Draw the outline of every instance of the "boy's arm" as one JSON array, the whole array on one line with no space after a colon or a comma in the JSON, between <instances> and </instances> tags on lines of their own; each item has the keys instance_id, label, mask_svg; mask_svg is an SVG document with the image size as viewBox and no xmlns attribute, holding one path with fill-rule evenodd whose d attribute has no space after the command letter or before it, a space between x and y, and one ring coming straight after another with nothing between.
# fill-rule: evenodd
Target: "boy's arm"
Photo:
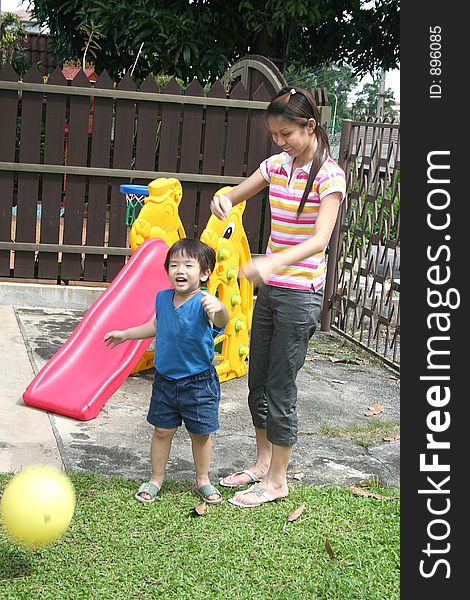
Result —
<instances>
[{"instance_id":1,"label":"boy's arm","mask_svg":"<svg viewBox=\"0 0 470 600\"><path fill-rule=\"evenodd\" d=\"M125 331L115 330L106 333L104 337L104 343L112 348L128 340L137 340L151 338L155 336L156 332L156 318L142 325L126 329Z\"/></svg>"},{"instance_id":2,"label":"boy's arm","mask_svg":"<svg viewBox=\"0 0 470 600\"><path fill-rule=\"evenodd\" d=\"M202 291L203 297L201 300L201 303L205 311L207 316L214 326L218 328L223 328L227 324L229 319L229 315L227 310L224 304L216 297L211 295L204 291Z\"/></svg>"}]
</instances>

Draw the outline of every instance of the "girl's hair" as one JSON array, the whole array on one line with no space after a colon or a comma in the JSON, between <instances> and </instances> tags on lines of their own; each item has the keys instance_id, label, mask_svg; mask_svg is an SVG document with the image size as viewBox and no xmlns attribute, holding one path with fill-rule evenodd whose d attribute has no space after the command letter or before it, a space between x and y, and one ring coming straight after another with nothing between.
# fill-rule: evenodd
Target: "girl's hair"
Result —
<instances>
[{"instance_id":1,"label":"girl's hair","mask_svg":"<svg viewBox=\"0 0 470 600\"><path fill-rule=\"evenodd\" d=\"M214 269L216 261L216 256L214 251L211 247L197 239L193 239L183 238L174 243L167 252L166 258L163 266L168 274L170 260L176 255L180 254L184 255L197 261L202 272L210 269L211 273Z\"/></svg>"},{"instance_id":2,"label":"girl's hair","mask_svg":"<svg viewBox=\"0 0 470 600\"><path fill-rule=\"evenodd\" d=\"M266 117L279 117L297 124L302 127L307 127L310 119L314 119L316 123L314 133L317 140L317 149L314 156L306 186L297 211L297 217L301 214L307 199L312 189L315 178L322 165L330 154L330 148L327 133L320 122L320 115L319 110L313 97L309 90L300 88L284 87L277 94L268 107L266 113Z\"/></svg>"}]
</instances>

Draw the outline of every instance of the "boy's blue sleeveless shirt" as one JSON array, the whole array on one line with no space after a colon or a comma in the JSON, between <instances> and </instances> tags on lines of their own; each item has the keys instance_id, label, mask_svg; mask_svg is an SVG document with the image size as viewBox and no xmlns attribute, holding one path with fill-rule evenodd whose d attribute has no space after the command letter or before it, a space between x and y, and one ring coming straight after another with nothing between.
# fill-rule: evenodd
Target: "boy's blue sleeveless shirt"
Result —
<instances>
[{"instance_id":1,"label":"boy's blue sleeveless shirt","mask_svg":"<svg viewBox=\"0 0 470 600\"><path fill-rule=\"evenodd\" d=\"M174 289L168 289L159 292L156 297L156 341L154 359L154 366L161 375L173 379L179 379L200 373L210 368L214 357L214 341L212 333L212 326L200 302L203 296L200 292L196 294L182 305L176 309L173 304Z\"/></svg>"}]
</instances>

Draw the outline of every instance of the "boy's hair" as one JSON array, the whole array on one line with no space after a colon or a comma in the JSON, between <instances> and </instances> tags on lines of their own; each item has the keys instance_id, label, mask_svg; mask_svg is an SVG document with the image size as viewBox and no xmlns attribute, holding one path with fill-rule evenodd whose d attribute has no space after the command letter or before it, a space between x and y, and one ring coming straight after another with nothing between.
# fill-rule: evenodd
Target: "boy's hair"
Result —
<instances>
[{"instance_id":1,"label":"boy's hair","mask_svg":"<svg viewBox=\"0 0 470 600\"><path fill-rule=\"evenodd\" d=\"M183 238L174 243L169 249L163 266L168 274L170 260L177 254L182 254L197 261L202 272L208 270L212 272L214 269L216 261L216 255L214 251L211 247L197 239L193 239Z\"/></svg>"},{"instance_id":2,"label":"boy's hair","mask_svg":"<svg viewBox=\"0 0 470 600\"><path fill-rule=\"evenodd\" d=\"M310 119L314 119L316 123L316 127L314 132L318 143L316 152L312 162L310 172L302 198L297 211L297 218L301 213L306 201L312 189L315 178L322 165L330 154L330 148L327 133L320 122L320 115L319 110L313 96L309 90L300 88L284 87L277 94L268 107L266 113L266 117L280 117L288 121L293 122L302 127L307 127Z\"/></svg>"}]
</instances>

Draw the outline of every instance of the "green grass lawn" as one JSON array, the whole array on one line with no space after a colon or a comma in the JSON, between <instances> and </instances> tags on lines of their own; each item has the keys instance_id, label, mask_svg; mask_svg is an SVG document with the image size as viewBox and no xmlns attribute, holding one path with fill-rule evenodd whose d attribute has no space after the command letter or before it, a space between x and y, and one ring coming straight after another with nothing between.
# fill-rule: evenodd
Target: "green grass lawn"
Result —
<instances>
[{"instance_id":1,"label":"green grass lawn","mask_svg":"<svg viewBox=\"0 0 470 600\"><path fill-rule=\"evenodd\" d=\"M372 488L376 493L393 497L385 500L355 495L345 488L292 485L287 499L258 508L246 509L233 506L226 501L218 505L207 505L203 516L195 516L193 510L200 502L189 483L165 482L159 498L152 504L140 504L132 498L140 482L77 472L70 474L77 493L77 506L70 526L61 540L42 550L33 551L13 545L0 527L0 598L10 600L40 600L160 598L180 600L232 599L237 600L285 599L394 600L399 598L399 500L397 491ZM305 502L305 510L295 521L287 522L287 516ZM11 475L0 473L0 491L4 489ZM230 497L231 490L223 490L224 499Z\"/></svg>"}]
</instances>

